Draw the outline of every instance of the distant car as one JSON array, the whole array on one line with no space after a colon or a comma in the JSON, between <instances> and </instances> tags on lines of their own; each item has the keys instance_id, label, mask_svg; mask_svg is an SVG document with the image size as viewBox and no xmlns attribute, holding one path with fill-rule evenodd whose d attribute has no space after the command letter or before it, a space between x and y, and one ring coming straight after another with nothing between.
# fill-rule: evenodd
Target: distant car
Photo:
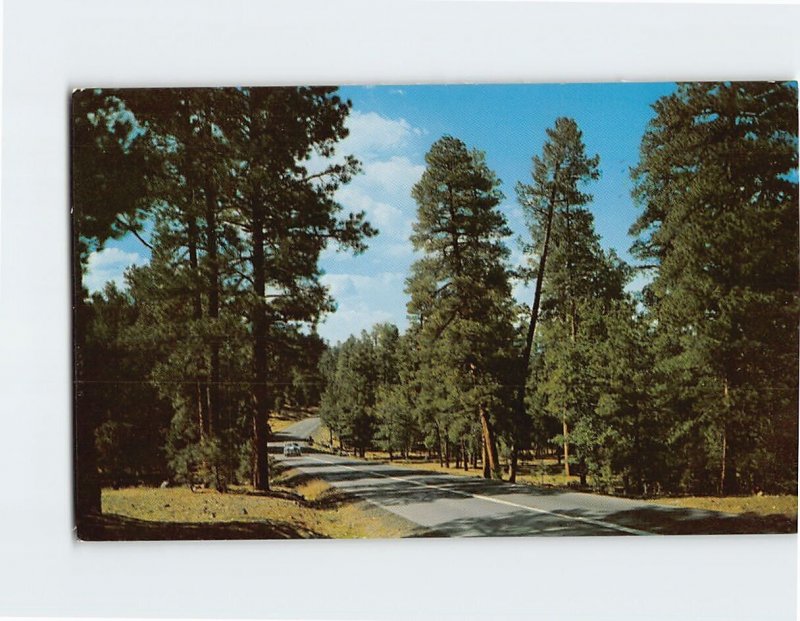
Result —
<instances>
[{"instance_id":1,"label":"distant car","mask_svg":"<svg viewBox=\"0 0 800 621\"><path fill-rule=\"evenodd\" d=\"M300 445L295 442L285 443L283 450L283 455L288 457L291 456L301 456L301 449Z\"/></svg>"}]
</instances>

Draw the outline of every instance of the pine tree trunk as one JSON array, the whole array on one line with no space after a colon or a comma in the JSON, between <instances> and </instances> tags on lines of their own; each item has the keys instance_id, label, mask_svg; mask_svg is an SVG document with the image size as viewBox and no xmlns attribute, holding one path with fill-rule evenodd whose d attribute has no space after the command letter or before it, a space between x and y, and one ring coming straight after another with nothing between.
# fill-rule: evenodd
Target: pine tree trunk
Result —
<instances>
[{"instance_id":1,"label":"pine tree trunk","mask_svg":"<svg viewBox=\"0 0 800 621\"><path fill-rule=\"evenodd\" d=\"M729 433L727 427L722 431L722 445L721 468L719 493L724 496L738 493L739 488L736 476L736 471L733 452L730 445L729 438Z\"/></svg>"},{"instance_id":2,"label":"pine tree trunk","mask_svg":"<svg viewBox=\"0 0 800 621\"><path fill-rule=\"evenodd\" d=\"M75 482L75 515L77 532L80 537L86 526L87 518L101 513L101 492L100 479L97 470L97 457L95 441L95 430L97 426L97 416L85 389L85 370L83 357L87 324L87 311L83 298L82 276L79 253L79 241L76 221L78 217L73 217L72 225L73 279L73 398L74 451L73 458Z\"/></svg>"},{"instance_id":3,"label":"pine tree trunk","mask_svg":"<svg viewBox=\"0 0 800 621\"><path fill-rule=\"evenodd\" d=\"M251 261L253 269L253 282L255 299L251 312L251 321L253 344L254 375L253 392L253 449L255 453L255 489L262 491L269 491L268 434L269 393L267 385L267 329L264 305L264 297L266 292L264 243L262 206L256 197L251 205L252 237L253 244Z\"/></svg>"},{"instance_id":4,"label":"pine tree trunk","mask_svg":"<svg viewBox=\"0 0 800 621\"><path fill-rule=\"evenodd\" d=\"M518 464L519 428L525 415L525 403L526 385L529 372L531 351L536 329L541 301L541 296L551 234L555 203L555 183L551 192L548 206L546 228L541 257L539 262L533 302L526 337L525 347L521 356L515 414L516 420L515 431L511 449L511 464L509 474L509 481L515 483ZM559 166L556 166L554 176L558 174Z\"/></svg>"},{"instance_id":5,"label":"pine tree trunk","mask_svg":"<svg viewBox=\"0 0 800 621\"><path fill-rule=\"evenodd\" d=\"M587 484L587 470L585 460L581 457L579 465L579 469L580 485L585 487Z\"/></svg>"},{"instance_id":6,"label":"pine tree trunk","mask_svg":"<svg viewBox=\"0 0 800 621\"><path fill-rule=\"evenodd\" d=\"M564 411L563 418L563 440L564 462L565 474L568 478L570 475L569 450L569 429L567 421L567 413ZM575 343L577 330L576 323L576 312L574 302L571 306L570 315L570 331L571 343Z\"/></svg>"},{"instance_id":7,"label":"pine tree trunk","mask_svg":"<svg viewBox=\"0 0 800 621\"><path fill-rule=\"evenodd\" d=\"M216 190L213 186L213 180L207 179L205 188L206 206L206 216L207 256L209 273L208 286L208 316L214 325L219 317L220 304L219 289L219 259L218 255L217 202ZM208 393L208 410L206 418L206 433L210 438L214 433L215 418L219 416L220 402L219 396L220 380L220 345L217 336L212 336L210 347L210 367Z\"/></svg>"},{"instance_id":8,"label":"pine tree trunk","mask_svg":"<svg viewBox=\"0 0 800 621\"><path fill-rule=\"evenodd\" d=\"M198 419L198 434L201 443L205 437L208 417L207 411L208 407L208 384L206 376L199 372L195 377L196 388L195 397ZM192 212L194 205L194 191L192 191L192 199L188 209L189 213L187 219L187 241L190 267L192 275L195 279L199 273L198 254L198 229L196 220ZM202 297L199 287L194 282L194 292L192 301L193 309L192 317L195 322L199 322L202 318ZM203 368L204 364L201 355L198 359L198 368Z\"/></svg>"},{"instance_id":9,"label":"pine tree trunk","mask_svg":"<svg viewBox=\"0 0 800 621\"><path fill-rule=\"evenodd\" d=\"M723 396L724 410L726 419L723 424L722 435L722 450L720 472L720 477L719 494L724 495L735 494L738 490L735 465L733 452L730 445L729 436L728 419L730 415L730 405L729 385L726 377L723 381Z\"/></svg>"},{"instance_id":10,"label":"pine tree trunk","mask_svg":"<svg viewBox=\"0 0 800 621\"><path fill-rule=\"evenodd\" d=\"M493 430L483 406L480 407L480 415L484 449L486 460L484 464L484 478L501 478L499 475L499 464L497 454L497 448Z\"/></svg>"},{"instance_id":11,"label":"pine tree trunk","mask_svg":"<svg viewBox=\"0 0 800 621\"><path fill-rule=\"evenodd\" d=\"M482 468L482 475L484 479L491 479L491 470L489 464L489 459L488 459L486 443L482 439L481 444L481 450L482 456L481 460Z\"/></svg>"},{"instance_id":12,"label":"pine tree trunk","mask_svg":"<svg viewBox=\"0 0 800 621\"><path fill-rule=\"evenodd\" d=\"M726 485L727 447L727 435L724 429L723 430L721 440L722 442L721 461L720 484L719 482L718 493L723 496Z\"/></svg>"}]
</instances>

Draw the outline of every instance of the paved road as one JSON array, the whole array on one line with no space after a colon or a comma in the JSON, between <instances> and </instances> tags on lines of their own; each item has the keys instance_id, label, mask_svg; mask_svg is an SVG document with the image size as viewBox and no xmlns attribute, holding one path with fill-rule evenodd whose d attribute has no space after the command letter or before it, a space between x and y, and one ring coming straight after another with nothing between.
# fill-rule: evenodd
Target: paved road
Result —
<instances>
[{"instance_id":1,"label":"paved road","mask_svg":"<svg viewBox=\"0 0 800 621\"><path fill-rule=\"evenodd\" d=\"M276 443L282 443L288 441L293 441L304 442L321 426L321 421L319 417L311 417L298 422L284 429L283 431L273 434Z\"/></svg>"},{"instance_id":2,"label":"paved road","mask_svg":"<svg viewBox=\"0 0 800 621\"><path fill-rule=\"evenodd\" d=\"M420 534L444 536L595 535L645 535L666 532L719 532L721 525L734 518L717 513L660 506L633 500L485 480L480 478L428 472L391 464L305 451L302 457L282 458L298 470L323 480L349 494L372 503L418 525ZM276 439L289 440L306 438L319 424L319 419L308 419L286 429Z\"/></svg>"}]
</instances>

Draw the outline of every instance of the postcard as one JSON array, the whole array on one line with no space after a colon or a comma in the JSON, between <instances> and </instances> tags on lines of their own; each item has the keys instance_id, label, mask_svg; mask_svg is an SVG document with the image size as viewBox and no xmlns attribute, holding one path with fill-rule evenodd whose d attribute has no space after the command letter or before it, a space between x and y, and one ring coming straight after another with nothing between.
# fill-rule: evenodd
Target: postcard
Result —
<instances>
[{"instance_id":1,"label":"postcard","mask_svg":"<svg viewBox=\"0 0 800 621\"><path fill-rule=\"evenodd\" d=\"M780 533L797 531L798 405L798 87L796 82L691 82L676 83L516 84L79 89L71 97L75 499L77 535L88 540L461 537Z\"/></svg>"}]
</instances>

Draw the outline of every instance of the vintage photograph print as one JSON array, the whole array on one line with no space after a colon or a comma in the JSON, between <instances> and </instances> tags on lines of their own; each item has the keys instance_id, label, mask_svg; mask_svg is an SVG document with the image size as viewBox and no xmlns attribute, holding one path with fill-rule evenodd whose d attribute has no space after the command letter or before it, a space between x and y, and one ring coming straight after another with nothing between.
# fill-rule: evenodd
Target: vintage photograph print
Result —
<instances>
[{"instance_id":1,"label":"vintage photograph print","mask_svg":"<svg viewBox=\"0 0 800 621\"><path fill-rule=\"evenodd\" d=\"M796 533L798 462L798 91L797 82L663 83L80 89L71 98L75 519L78 538L89 540L452 537Z\"/></svg>"}]
</instances>

